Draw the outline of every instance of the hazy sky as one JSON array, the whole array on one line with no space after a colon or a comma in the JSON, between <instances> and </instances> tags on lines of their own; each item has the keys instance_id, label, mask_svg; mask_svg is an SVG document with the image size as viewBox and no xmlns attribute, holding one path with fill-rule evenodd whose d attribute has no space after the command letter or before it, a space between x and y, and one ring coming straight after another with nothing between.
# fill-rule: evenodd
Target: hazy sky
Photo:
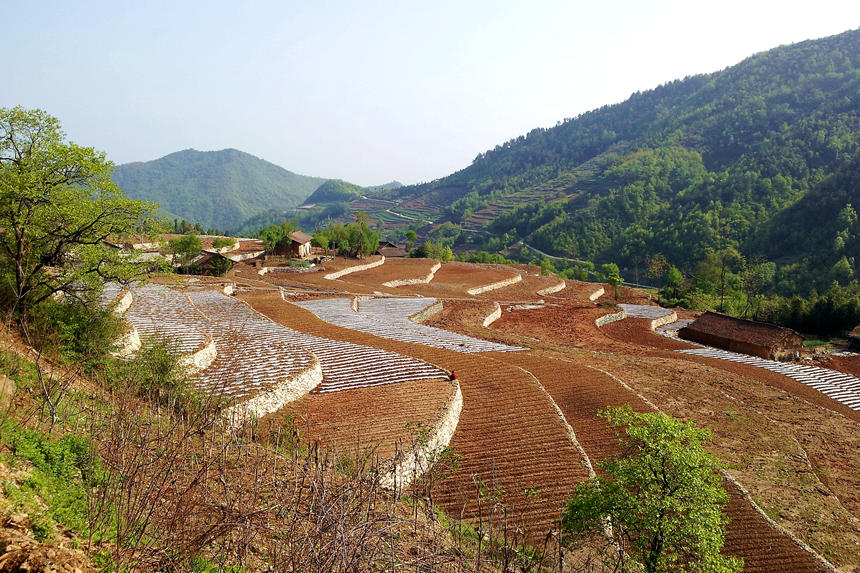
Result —
<instances>
[{"instance_id":1,"label":"hazy sky","mask_svg":"<svg viewBox=\"0 0 860 573\"><path fill-rule=\"evenodd\" d=\"M209 151L233 146L298 173L349 180L366 186L396 179L408 183L431 180L467 166L478 153L539 126L550 127L558 121L684 76L717 71L763 49L838 33L860 26L860 4L857 0L587 1L571 0L389 1L119 1L3 1L2 8L5 62L0 88L0 106L40 107L59 118L72 141L104 150L115 163L150 160L188 147Z\"/></svg>"}]
</instances>

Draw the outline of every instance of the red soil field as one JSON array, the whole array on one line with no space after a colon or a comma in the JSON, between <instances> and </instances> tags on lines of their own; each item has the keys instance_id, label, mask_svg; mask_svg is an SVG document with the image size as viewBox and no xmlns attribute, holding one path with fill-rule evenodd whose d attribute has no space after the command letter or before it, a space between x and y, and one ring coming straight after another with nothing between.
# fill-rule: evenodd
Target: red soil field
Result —
<instances>
[{"instance_id":1,"label":"red soil field","mask_svg":"<svg viewBox=\"0 0 860 573\"><path fill-rule=\"evenodd\" d=\"M559 509L577 481L588 477L579 454L569 440L563 423L556 413L548 396L535 378L527 372L498 360L500 353L465 354L380 338L325 323L304 309L283 302L275 295L245 297L256 309L282 324L312 334L369 345L426 360L457 372L463 396L464 407L451 445L461 457L459 470L442 484L436 499L452 514L476 517L474 474L494 491L501 491L512 522L519 522L537 540L553 528ZM538 488L539 496L529 495L529 488Z\"/></svg>"},{"instance_id":2,"label":"red soil field","mask_svg":"<svg viewBox=\"0 0 860 573\"><path fill-rule=\"evenodd\" d=\"M421 294L425 296L444 297L465 297L469 296L466 291L471 288L480 287L512 278L518 274L509 270L499 270L480 265L456 262L443 263L441 268L436 274L432 282L427 285L419 285L407 287L409 292Z\"/></svg>"},{"instance_id":3,"label":"red soil field","mask_svg":"<svg viewBox=\"0 0 860 573\"><path fill-rule=\"evenodd\" d=\"M422 279L428 275L432 268L438 261L432 259L416 258L388 258L384 264L378 267L344 276L342 280L364 286L373 286L385 292L396 292L404 287L391 288L383 286L382 283L395 280Z\"/></svg>"},{"instance_id":4,"label":"red soil field","mask_svg":"<svg viewBox=\"0 0 860 573\"><path fill-rule=\"evenodd\" d=\"M318 441L326 447L334 447L341 451L360 452L370 449L382 460L394 456L395 447L409 449L416 437L414 431L409 431L408 424L420 424L424 427L431 427L444 413L444 408L455 389L450 382L435 380L423 380L333 392L308 394L279 411L261 420L261 431L266 434L275 432L284 425L284 420L290 420L293 427L308 439Z\"/></svg>"},{"instance_id":5,"label":"red soil field","mask_svg":"<svg viewBox=\"0 0 860 573\"><path fill-rule=\"evenodd\" d=\"M638 410L649 406L612 378L588 366L610 371L671 415L694 420L714 430L713 453L733 464L732 472L770 514L848 571L860 560L860 545L857 477L860 473L856 418L839 416L838 403L784 376L746 365L684 355L673 351L687 345L652 333L646 320L628 319L597 328L593 319L614 311L589 302L588 295L601 285L568 281L568 288L542 299L559 305L506 313L488 329L479 325L506 289L490 292L482 301L445 300L445 309L424 323L475 336L539 348L533 351L468 355L386 339L329 325L303 309L284 303L276 292L255 296L252 304L263 313L291 327L314 334L369 345L415 357L458 372L464 397L464 411L451 445L462 457L460 470L442 484L435 498L452 514L476 517L474 472L492 490L498 490L507 507L536 540L554 527L560 508L575 483L587 477L582 463L548 397L553 396L593 462L617 452L614 431L594 414L606 406L629 402ZM745 571L820 571L820 566L787 537L769 525L736 490L727 511L731 519L725 551L746 558ZM495 269L448 263L439 285L397 288L398 295L419 292L428 296L465 298L471 280L485 285ZM323 288L367 292L377 288L345 281L325 281ZM631 289L622 289L622 302L645 302L648 298ZM318 404L316 412L335 417L335 405ZM537 499L525 490L537 487Z\"/></svg>"}]
</instances>

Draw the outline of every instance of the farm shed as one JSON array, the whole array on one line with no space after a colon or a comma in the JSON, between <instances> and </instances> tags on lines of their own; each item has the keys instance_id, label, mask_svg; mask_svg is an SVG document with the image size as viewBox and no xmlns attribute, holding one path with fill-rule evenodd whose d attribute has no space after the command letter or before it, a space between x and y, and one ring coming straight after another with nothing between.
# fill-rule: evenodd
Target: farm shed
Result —
<instances>
[{"instance_id":1,"label":"farm shed","mask_svg":"<svg viewBox=\"0 0 860 573\"><path fill-rule=\"evenodd\" d=\"M384 256L387 258L407 257L407 253L406 250L388 241L380 241L376 253Z\"/></svg>"},{"instance_id":2,"label":"farm shed","mask_svg":"<svg viewBox=\"0 0 860 573\"><path fill-rule=\"evenodd\" d=\"M706 312L691 324L679 330L677 335L684 339L731 351L753 355L772 360L789 360L797 357L802 346L803 338L796 332L791 329L770 324L737 318L714 312Z\"/></svg>"},{"instance_id":3,"label":"farm shed","mask_svg":"<svg viewBox=\"0 0 860 573\"><path fill-rule=\"evenodd\" d=\"M304 258L311 255L311 246L312 236L301 231L296 231L291 233L289 241L284 240L278 243L271 251L271 255L284 256L292 258Z\"/></svg>"}]
</instances>

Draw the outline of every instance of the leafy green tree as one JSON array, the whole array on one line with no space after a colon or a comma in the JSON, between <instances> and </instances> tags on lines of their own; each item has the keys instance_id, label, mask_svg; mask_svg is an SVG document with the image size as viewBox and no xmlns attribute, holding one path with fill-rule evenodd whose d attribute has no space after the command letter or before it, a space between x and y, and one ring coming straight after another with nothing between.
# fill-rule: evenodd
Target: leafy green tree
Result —
<instances>
[{"instance_id":1,"label":"leafy green tree","mask_svg":"<svg viewBox=\"0 0 860 573\"><path fill-rule=\"evenodd\" d=\"M666 274L667 287L671 289L673 294L674 299L678 299L678 290L683 283L683 276L679 269L673 265L670 265Z\"/></svg>"},{"instance_id":2,"label":"leafy green tree","mask_svg":"<svg viewBox=\"0 0 860 573\"><path fill-rule=\"evenodd\" d=\"M608 263L601 265L601 273L603 277L614 289L614 296L617 301L619 297L618 287L622 284L623 280L620 274L620 270L617 264L613 263Z\"/></svg>"},{"instance_id":3,"label":"leafy green tree","mask_svg":"<svg viewBox=\"0 0 860 573\"><path fill-rule=\"evenodd\" d=\"M112 165L100 151L66 142L58 121L43 111L0 107L0 286L7 310L21 320L32 308L59 292L85 301L100 291L105 281L128 281L145 272L152 265L135 256L122 253L105 241L140 233L147 234L153 225L155 205L127 198L111 180Z\"/></svg>"},{"instance_id":4,"label":"leafy green tree","mask_svg":"<svg viewBox=\"0 0 860 573\"><path fill-rule=\"evenodd\" d=\"M189 272L191 261L202 251L202 242L195 234L192 233L168 240L168 251L173 257L173 262L178 265L183 272Z\"/></svg>"},{"instance_id":5,"label":"leafy green tree","mask_svg":"<svg viewBox=\"0 0 860 573\"><path fill-rule=\"evenodd\" d=\"M413 248L417 239L417 234L415 230L409 229L406 234L407 246L407 251L411 251Z\"/></svg>"},{"instance_id":6,"label":"leafy green tree","mask_svg":"<svg viewBox=\"0 0 860 573\"><path fill-rule=\"evenodd\" d=\"M671 571L707 572L711 573L740 571L743 563L741 559L721 555L726 519L721 510L728 500L719 472L721 464L703 449L702 442L710 437L710 431L660 413L636 413L628 405L599 413L617 428L624 427L627 437L621 440L626 453L599 464L606 472L606 478L594 478L578 484L563 513L562 525L573 545L587 537L608 535L610 543L603 556L616 571L653 573Z\"/></svg>"}]
</instances>

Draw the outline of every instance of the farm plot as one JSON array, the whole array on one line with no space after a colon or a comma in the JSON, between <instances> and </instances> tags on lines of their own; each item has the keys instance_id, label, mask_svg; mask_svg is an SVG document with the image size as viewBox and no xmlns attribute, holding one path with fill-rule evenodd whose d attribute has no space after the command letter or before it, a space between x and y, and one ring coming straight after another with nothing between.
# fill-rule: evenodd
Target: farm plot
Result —
<instances>
[{"instance_id":1,"label":"farm plot","mask_svg":"<svg viewBox=\"0 0 860 573\"><path fill-rule=\"evenodd\" d=\"M852 375L819 367L793 364L775 361L713 348L706 347L702 348L686 349L677 351L687 354L751 365L781 374L815 389L829 397L843 404L856 411L860 411L860 379Z\"/></svg>"},{"instance_id":2,"label":"farm plot","mask_svg":"<svg viewBox=\"0 0 860 573\"><path fill-rule=\"evenodd\" d=\"M236 270L236 275L245 278L259 279L269 284L288 287L294 285L304 288L309 288L330 292L336 290L343 291L349 285L348 289L369 294L376 290L370 285L361 286L357 283L345 283L345 279L349 279L350 274L345 275L339 279L335 280L326 279L325 276L354 267L375 263L381 260L381 256L372 256L361 260L349 259L338 257L323 264L317 272L297 273L268 273L262 276L258 275L257 270L250 267L241 267ZM385 262L381 267L387 266Z\"/></svg>"},{"instance_id":3,"label":"farm plot","mask_svg":"<svg viewBox=\"0 0 860 573\"><path fill-rule=\"evenodd\" d=\"M374 387L359 388L346 393L312 393L288 404L278 412L261 420L260 428L263 435L280 432L286 423L308 440L318 441L323 446L354 454L360 460L364 451L373 450L374 455L382 459L393 458L397 449L408 450L414 446L422 429L432 428L441 417L454 389L451 383L437 380L422 380Z\"/></svg>"},{"instance_id":4,"label":"farm plot","mask_svg":"<svg viewBox=\"0 0 860 573\"><path fill-rule=\"evenodd\" d=\"M501 270L468 263L449 262L443 264L440 270L436 272L433 281L427 285L415 285L408 288L409 292L421 294L427 296L468 296L467 291L500 283L509 280L516 280L521 274L507 270Z\"/></svg>"},{"instance_id":5,"label":"farm plot","mask_svg":"<svg viewBox=\"0 0 860 573\"><path fill-rule=\"evenodd\" d=\"M384 265L375 268L346 275L343 280L363 286L373 286L377 288L391 288L384 284L391 281L403 280L426 279L438 261L432 259L412 258L387 258Z\"/></svg>"},{"instance_id":6,"label":"farm plot","mask_svg":"<svg viewBox=\"0 0 860 573\"><path fill-rule=\"evenodd\" d=\"M562 506L577 482L587 477L580 455L569 438L566 427L556 411L551 400L535 378L520 368L501 362L498 358L512 353L460 353L396 340L384 339L324 322L308 311L297 306L286 304L273 294L242 294L244 299L271 318L314 335L370 345L440 364L457 372L463 396L463 407L457 428L450 445L461 457L458 471L440 485L435 497L449 513L476 520L480 512L476 503L476 488L488 495L498 495L505 506L510 524L522 527L533 541L540 541L548 531L554 530ZM498 520L503 517L497 506L489 509L484 505L482 514L485 520L492 515Z\"/></svg>"},{"instance_id":7,"label":"farm plot","mask_svg":"<svg viewBox=\"0 0 860 573\"><path fill-rule=\"evenodd\" d=\"M260 347L275 346L301 348L310 352L319 359L323 374L323 382L316 388L315 392L327 392L422 379L436 379L448 377L445 372L424 362L389 352L364 346L312 336L274 323L242 302L214 291L197 291L188 295L199 311L210 319L214 330L241 335L246 339L258 339ZM264 360L259 355L253 354L248 361L244 359L244 349L235 347L236 354L241 357L240 363ZM285 358L277 352L272 352L264 359L276 362ZM255 368L259 365L251 364L246 368ZM219 376L215 376L212 382L217 382Z\"/></svg>"},{"instance_id":8,"label":"farm plot","mask_svg":"<svg viewBox=\"0 0 860 573\"><path fill-rule=\"evenodd\" d=\"M546 296L547 300L556 299L590 303L596 300L607 292L607 288L612 289L600 283L595 283L572 280L566 280L566 288L558 292L550 294Z\"/></svg>"},{"instance_id":9,"label":"farm plot","mask_svg":"<svg viewBox=\"0 0 860 573\"><path fill-rule=\"evenodd\" d=\"M390 339L416 343L465 353L520 350L520 348L494 343L436 328L414 323L407 318L434 304L437 300L425 298L375 298L358 300L358 311L353 310L350 299L342 298L330 298L301 302L295 304L312 312L321 319L333 324Z\"/></svg>"},{"instance_id":10,"label":"farm plot","mask_svg":"<svg viewBox=\"0 0 860 573\"><path fill-rule=\"evenodd\" d=\"M538 276L523 274L521 281L498 289L476 295L481 298L499 301L534 301L543 298L538 291L549 288L558 286L561 281L558 278Z\"/></svg>"},{"instance_id":11,"label":"farm plot","mask_svg":"<svg viewBox=\"0 0 860 573\"><path fill-rule=\"evenodd\" d=\"M124 315L141 337L166 338L174 341L179 352L186 354L199 350L209 342L207 321L189 302L184 293L164 286L150 284L136 287L132 290L133 302Z\"/></svg>"},{"instance_id":12,"label":"farm plot","mask_svg":"<svg viewBox=\"0 0 860 573\"><path fill-rule=\"evenodd\" d=\"M636 411L650 411L649 407L635 394L601 371L570 360L557 358L545 353L530 352L507 355L504 360L527 370L536 376L554 399L575 431L579 443L594 463L621 452L616 433L603 419L596 417L596 411L629 403ZM820 571L824 570L812 556L801 549L789 538L772 527L745 501L738 490L726 481L727 489L731 495L731 501L725 512L730 518L724 549L725 554L745 557L744 571L783 572Z\"/></svg>"}]
</instances>

